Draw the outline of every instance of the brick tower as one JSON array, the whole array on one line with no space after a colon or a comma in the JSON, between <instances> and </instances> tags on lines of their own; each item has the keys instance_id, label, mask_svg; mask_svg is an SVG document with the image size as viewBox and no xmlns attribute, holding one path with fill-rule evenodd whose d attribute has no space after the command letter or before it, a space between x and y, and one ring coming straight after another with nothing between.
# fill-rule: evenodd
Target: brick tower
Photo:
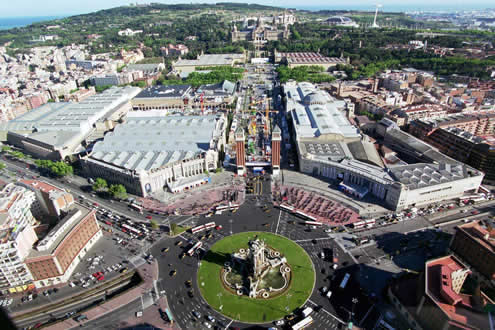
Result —
<instances>
[{"instance_id":1,"label":"brick tower","mask_svg":"<svg viewBox=\"0 0 495 330\"><path fill-rule=\"evenodd\" d=\"M281 148L280 150L281 138L281 131L280 129L276 124L272 132L272 174L275 176L279 174L280 170L280 154Z\"/></svg>"},{"instance_id":2,"label":"brick tower","mask_svg":"<svg viewBox=\"0 0 495 330\"><path fill-rule=\"evenodd\" d=\"M237 174L240 175L244 175L245 173L245 140L244 133L243 129L240 127L236 130L235 134L236 148L236 156Z\"/></svg>"}]
</instances>

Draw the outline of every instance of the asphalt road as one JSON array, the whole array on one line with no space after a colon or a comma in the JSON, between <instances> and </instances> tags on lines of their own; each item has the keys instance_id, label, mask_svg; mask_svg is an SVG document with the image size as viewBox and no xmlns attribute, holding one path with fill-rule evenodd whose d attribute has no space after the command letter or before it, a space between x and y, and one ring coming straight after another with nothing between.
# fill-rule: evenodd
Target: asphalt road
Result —
<instances>
[{"instance_id":1,"label":"asphalt road","mask_svg":"<svg viewBox=\"0 0 495 330\"><path fill-rule=\"evenodd\" d=\"M312 328L317 329L337 329L341 323L338 318L334 316L335 311L328 299L323 299L317 289L329 283L333 271L331 260L333 253L339 257L341 264L352 264L352 258L339 248L322 229L314 229L310 230L301 224L301 220L274 208L271 202L270 181L261 181L262 195L248 194L244 205L235 213L229 211L208 218L203 216L193 218L187 221L187 225L198 225L213 221L218 225L223 226L221 230L211 229L212 238L205 237L202 241L203 245L202 250L205 251L217 241L230 234L248 231L265 231L279 234L290 238L302 246L309 254L315 266L317 277L315 289L306 306L318 306L322 309L315 315L315 321ZM166 238L157 243L151 251L159 262L160 278L158 285L159 289L166 292L172 313L178 325L184 328L205 328L203 323L209 314L217 320L215 326L223 328L227 326L243 328L249 328L253 325L236 322L211 309L201 297L196 280L198 264L201 259L198 255L192 257L186 256L180 260L180 255L207 233L192 234L187 232L174 239ZM323 248L328 252L327 260L322 260L319 255ZM201 320L196 320L193 316L193 311L200 312ZM187 287L186 280L191 280L192 288ZM263 327L270 327L274 324L264 324ZM189 297L188 291L192 291L193 297ZM174 269L176 273L172 275Z\"/></svg>"}]
</instances>

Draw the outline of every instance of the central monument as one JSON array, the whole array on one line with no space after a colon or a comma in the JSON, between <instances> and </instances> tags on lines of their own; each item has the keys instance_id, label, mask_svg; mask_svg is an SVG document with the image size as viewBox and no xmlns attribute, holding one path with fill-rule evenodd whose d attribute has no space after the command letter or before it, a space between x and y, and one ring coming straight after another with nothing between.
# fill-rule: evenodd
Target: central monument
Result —
<instances>
[{"instance_id":1,"label":"central monument","mask_svg":"<svg viewBox=\"0 0 495 330\"><path fill-rule=\"evenodd\" d=\"M279 252L267 246L263 240L255 239L248 242L249 249L241 249L231 255L231 261L225 264L223 276L222 276L224 284L228 287L235 290L238 295L242 295L247 293L250 298L255 298L262 297L266 299L285 290L288 286L290 278L290 268L287 263L286 258L281 256Z\"/></svg>"}]
</instances>

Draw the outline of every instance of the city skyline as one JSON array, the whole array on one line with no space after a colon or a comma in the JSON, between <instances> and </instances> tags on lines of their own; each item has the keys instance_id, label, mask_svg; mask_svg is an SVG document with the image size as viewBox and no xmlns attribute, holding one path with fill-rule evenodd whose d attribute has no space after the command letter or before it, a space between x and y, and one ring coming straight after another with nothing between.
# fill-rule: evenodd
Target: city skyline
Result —
<instances>
[{"instance_id":1,"label":"city skyline","mask_svg":"<svg viewBox=\"0 0 495 330\"><path fill-rule=\"evenodd\" d=\"M15 6L4 4L0 6L2 14L0 18L55 15L66 16L89 13L100 10L136 3L142 4L151 2L145 1L97 0L89 0L82 3L77 2L75 3L59 0L50 0L40 5L39 2L31 0L21 0L16 2ZM387 0L383 0L378 2L383 5L383 11L426 10L450 10L454 11L458 10L479 9L493 7L492 2L487 0L480 0L472 1L467 4L460 1L437 0L433 3L425 0L403 1L398 5L395 1ZM244 3L255 3L273 6L312 10L329 9L336 9L363 10L369 8L370 12L374 8L377 2L365 0L350 0L343 3L336 2L330 3L320 0L315 0L305 1L303 5L300 1L293 0L283 1L278 0L260 1L238 1L234 0L231 2ZM155 2L166 4L193 3L214 3L218 1L207 0L187 2L183 1L166 1L160 0Z\"/></svg>"}]
</instances>

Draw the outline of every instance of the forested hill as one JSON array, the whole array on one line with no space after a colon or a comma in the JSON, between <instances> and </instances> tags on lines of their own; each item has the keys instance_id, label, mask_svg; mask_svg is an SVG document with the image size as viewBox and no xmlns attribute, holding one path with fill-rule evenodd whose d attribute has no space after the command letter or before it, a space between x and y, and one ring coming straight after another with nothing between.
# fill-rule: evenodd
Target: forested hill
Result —
<instances>
[{"instance_id":1,"label":"forested hill","mask_svg":"<svg viewBox=\"0 0 495 330\"><path fill-rule=\"evenodd\" d=\"M285 10L281 8L254 4L230 3L218 3L216 4L175 4L171 5L159 4L123 6L75 16L49 21L34 23L29 26L0 31L0 45L12 41L12 48L23 48L33 46L32 40L37 38L41 35L51 35L55 34L60 38L55 42L47 42L42 45L50 45L54 44L60 46L75 43L86 43L88 34L100 34L104 39L113 38L119 30L126 28L144 30L145 33L158 33L166 36L170 35L169 41L178 40L172 30L177 28L179 31L190 30L187 26L196 27L199 22L211 31L220 28L229 28L230 21L243 15L260 15L280 14ZM46 29L50 26L59 26L59 28ZM115 44L122 44L118 39ZM189 33L194 36L195 30ZM218 26L211 26L210 23Z\"/></svg>"}]
</instances>

